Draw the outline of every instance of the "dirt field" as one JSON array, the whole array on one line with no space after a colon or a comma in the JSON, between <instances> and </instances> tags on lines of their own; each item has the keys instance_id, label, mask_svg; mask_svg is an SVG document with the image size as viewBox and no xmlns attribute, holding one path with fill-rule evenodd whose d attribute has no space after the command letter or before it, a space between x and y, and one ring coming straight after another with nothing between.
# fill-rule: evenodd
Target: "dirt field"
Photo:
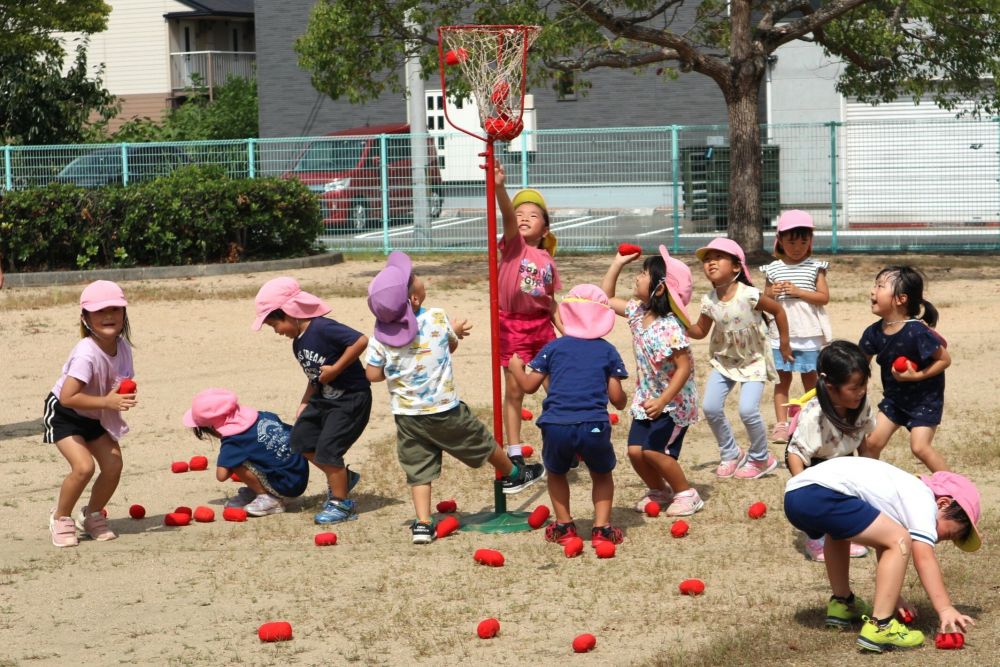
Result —
<instances>
[{"instance_id":1,"label":"dirt field","mask_svg":"<svg viewBox=\"0 0 1000 667\"><path fill-rule=\"evenodd\" d=\"M643 488L624 455L627 419L615 429L619 464L613 521L627 532L616 559L599 561L590 549L572 561L538 532L496 536L465 532L424 547L410 545L408 523L413 515L403 475L395 460L394 429L384 385L376 385L372 422L347 459L364 476L356 492L362 518L334 528L340 542L325 549L312 545L324 485L316 475L288 513L234 524L220 520L222 504L238 485L217 483L212 472L170 473L171 462L202 454L214 461L215 444L195 439L179 422L194 392L213 385L234 389L243 403L291 418L305 382L285 338L249 330L257 287L277 274L122 283L130 302L140 405L125 415L133 431L122 440L126 473L108 509L118 540L58 550L51 545L45 523L67 465L54 447L41 444L41 404L78 336L76 303L82 286L0 290L3 396L0 408L0 665L113 664L202 665L429 664L547 665L569 660L582 665L867 665L873 663L990 665L1000 650L996 540L1000 450L994 437L1000 424L995 405L1000 358L995 334L1000 316L1000 269L993 258L935 257L832 257L830 310L835 336L855 340L871 321L867 291L882 263L906 260L925 270L954 363L948 370L945 419L935 442L952 467L976 480L984 496L986 546L969 556L945 542L936 549L954 602L978 621L961 653L934 649L935 615L911 567L904 591L922 612L915 626L932 636L920 649L881 658L857 654L852 635L822 628L828 589L823 566L804 559L800 538L780 512L786 469L758 481L716 480L717 447L705 422L691 428L680 461L706 501L685 539L671 539L668 518L647 519L631 510ZM490 399L486 269L483 257L421 256L414 261L428 284L428 302L477 324L454 358L460 395L487 418ZM370 335L373 322L362 295L382 260L350 258L345 264L294 272L304 288L330 300L335 318ZM491 476L448 460L433 499L456 498L461 514L492 507ZM560 257L565 290L577 282L600 282L608 257ZM219 515L215 523L165 528L162 517L179 505L214 507ZM286 619L294 627L294 641L263 645L255 634L260 623ZM573 481L575 514L583 532L590 529L589 479L582 474ZM914 472L923 472L899 433L887 449L886 459ZM874 557L853 561L854 589L871 599ZM471 554L479 547L498 548L507 556L503 569L475 565ZM543 484L511 499L511 510L548 503ZM626 323L620 319L610 338L634 370ZM488 642L475 636L477 622L492 615L501 621L501 634ZM676 584L688 577L702 578L708 587L702 597L680 596ZM596 651L574 656L570 642L582 631L597 635ZM707 375L706 342L695 342L699 386ZM764 520L749 521L745 508L760 499L770 507ZM695 302L710 285L695 266ZM127 517L132 502L148 508L144 521ZM619 295L630 294L632 270L619 283ZM524 437L538 445L539 431L528 423ZM768 391L762 408L770 425L774 420ZM526 403L538 416L541 396ZM876 371L871 394L880 395Z\"/></svg>"}]
</instances>

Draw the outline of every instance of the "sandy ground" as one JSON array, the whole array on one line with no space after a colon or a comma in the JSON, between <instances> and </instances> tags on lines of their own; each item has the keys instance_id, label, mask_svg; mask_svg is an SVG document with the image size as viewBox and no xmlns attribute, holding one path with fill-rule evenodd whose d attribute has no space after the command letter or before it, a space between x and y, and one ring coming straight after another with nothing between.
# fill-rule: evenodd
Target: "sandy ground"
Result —
<instances>
[{"instance_id":1,"label":"sandy ground","mask_svg":"<svg viewBox=\"0 0 1000 667\"><path fill-rule=\"evenodd\" d=\"M126 472L108 510L119 540L59 550L51 546L45 523L67 464L53 447L41 444L41 405L76 339L78 286L0 290L3 390L0 408L0 665L111 664L552 664L569 658L581 664L861 664L850 634L826 633L821 623L828 591L822 566L803 559L799 537L780 512L785 469L757 482L716 481L717 449L706 423L691 428L680 460L707 502L684 540L670 539L670 520L644 518L631 510L643 487L624 456L627 419L615 430L619 461L614 520L628 535L614 560L597 560L591 552L570 561L538 532L496 536L464 532L423 548L409 544L410 499L394 454L394 430L384 386L375 386L373 418L347 459L364 476L357 490L361 520L336 527L338 546L315 548L313 516L325 487L316 475L288 513L237 524L221 521L222 503L238 486L217 483L212 472L170 473L171 462L202 454L214 461L215 443L195 439L179 422L194 393L208 386L230 387L249 405L291 418L305 382L285 338L250 330L253 294L272 272L226 277L122 283L129 298L140 405L126 415L132 430L123 440ZM999 449L992 439L1000 423L994 407L1000 358L995 341L1000 269L985 259L923 257L910 259L926 270L954 361L948 372L946 417L936 442L953 467L979 481L985 501L984 530L995 535ZM487 418L490 400L487 296L484 257L418 256L416 266L428 283L428 302L477 324L454 357L461 396ZM960 655L936 651L930 638L923 648L891 658L903 664L992 664L1000 644L996 613L998 552L991 542L970 558L945 543L937 548L954 599L979 622ZM368 334L373 322L362 295L382 261L350 258L345 264L294 272L305 288L332 301L333 317ZM830 276L834 335L855 341L872 318L867 303L868 286L886 258L833 258ZM433 497L456 498L461 513L492 508L491 475L448 460ZM578 282L601 282L607 257L568 257L559 259L565 289ZM178 505L213 507L219 515L215 523L165 528L162 517ZM255 630L269 619L291 621L296 639L282 644L260 644ZM582 474L573 481L575 513L582 530L590 529L589 480ZM923 612L918 627L933 633L935 617L912 569L905 588ZM508 560L502 569L478 567L471 556L478 547L499 548ZM907 469L921 471L899 434L885 457ZM855 561L856 591L870 597L874 558ZM543 484L511 499L511 509L529 509L548 501ZM697 576L707 583L706 595L693 599L676 593L679 580ZM489 642L475 637L476 624L491 615L501 620L501 635ZM574 657L570 641L584 631L599 637L596 652ZM610 339L634 369L627 328L620 319ZM745 507L760 499L771 509L762 521L747 520ZM706 344L696 342L698 384L707 375ZM126 513L132 502L145 505L148 517L134 522ZM709 287L699 268L695 268L695 301ZM538 429L526 423L525 440L539 444ZM631 293L631 271L619 283L619 294ZM762 407L769 424L774 420L768 391ZM539 415L540 395L526 402Z\"/></svg>"}]
</instances>

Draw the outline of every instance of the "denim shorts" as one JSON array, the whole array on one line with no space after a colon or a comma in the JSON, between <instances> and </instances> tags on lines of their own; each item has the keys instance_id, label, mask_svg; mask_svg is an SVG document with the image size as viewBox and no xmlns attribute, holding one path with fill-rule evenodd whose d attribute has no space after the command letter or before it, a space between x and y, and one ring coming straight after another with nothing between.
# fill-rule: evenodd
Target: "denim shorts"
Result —
<instances>
[{"instance_id":1,"label":"denim shorts","mask_svg":"<svg viewBox=\"0 0 1000 667\"><path fill-rule=\"evenodd\" d=\"M591 472L599 474L608 473L615 468L617 461L611 442L611 426L608 420L596 422L586 422L571 424L544 424L540 426L543 438L542 460L546 470L552 474L563 475L569 471L573 459L580 456Z\"/></svg>"},{"instance_id":2,"label":"denim shorts","mask_svg":"<svg viewBox=\"0 0 1000 667\"><path fill-rule=\"evenodd\" d=\"M772 349L776 370L781 372L804 373L809 373L816 372L819 350L793 350L793 362L786 362L781 355L780 349Z\"/></svg>"},{"instance_id":3,"label":"denim shorts","mask_svg":"<svg viewBox=\"0 0 1000 667\"><path fill-rule=\"evenodd\" d=\"M677 460L679 456L688 426L677 428L669 413L664 412L661 416L653 420L645 419L633 419L627 441L629 446L639 446L645 451L654 451L668 455Z\"/></svg>"},{"instance_id":4,"label":"denim shorts","mask_svg":"<svg viewBox=\"0 0 1000 667\"><path fill-rule=\"evenodd\" d=\"M841 540L856 536L870 526L880 514L880 510L859 498L840 493L816 484L812 484L787 492L784 497L784 511L791 524L804 532L812 539L818 539L824 535L829 535L832 539Z\"/></svg>"}]
</instances>

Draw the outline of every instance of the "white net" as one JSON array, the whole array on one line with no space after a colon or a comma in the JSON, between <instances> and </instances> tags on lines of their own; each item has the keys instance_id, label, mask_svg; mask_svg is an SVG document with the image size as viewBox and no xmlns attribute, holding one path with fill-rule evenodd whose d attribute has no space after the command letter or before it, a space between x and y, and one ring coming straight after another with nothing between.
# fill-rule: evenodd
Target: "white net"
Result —
<instances>
[{"instance_id":1,"label":"white net","mask_svg":"<svg viewBox=\"0 0 1000 667\"><path fill-rule=\"evenodd\" d=\"M540 31L539 26L513 26L467 25L442 27L438 30L443 54L443 67L457 69L474 96L480 116L480 123L485 132L492 137L509 142L523 131L522 111L528 50Z\"/></svg>"}]
</instances>

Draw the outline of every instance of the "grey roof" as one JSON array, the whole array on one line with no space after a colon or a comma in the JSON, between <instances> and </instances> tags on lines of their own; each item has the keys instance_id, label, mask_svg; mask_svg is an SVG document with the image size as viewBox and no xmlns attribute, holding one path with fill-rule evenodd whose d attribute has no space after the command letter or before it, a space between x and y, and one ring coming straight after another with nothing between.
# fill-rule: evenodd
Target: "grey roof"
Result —
<instances>
[{"instance_id":1,"label":"grey roof","mask_svg":"<svg viewBox=\"0 0 1000 667\"><path fill-rule=\"evenodd\" d=\"M177 0L181 3L191 8L191 12L172 12L166 15L167 17L200 16L254 16L254 0Z\"/></svg>"}]
</instances>

